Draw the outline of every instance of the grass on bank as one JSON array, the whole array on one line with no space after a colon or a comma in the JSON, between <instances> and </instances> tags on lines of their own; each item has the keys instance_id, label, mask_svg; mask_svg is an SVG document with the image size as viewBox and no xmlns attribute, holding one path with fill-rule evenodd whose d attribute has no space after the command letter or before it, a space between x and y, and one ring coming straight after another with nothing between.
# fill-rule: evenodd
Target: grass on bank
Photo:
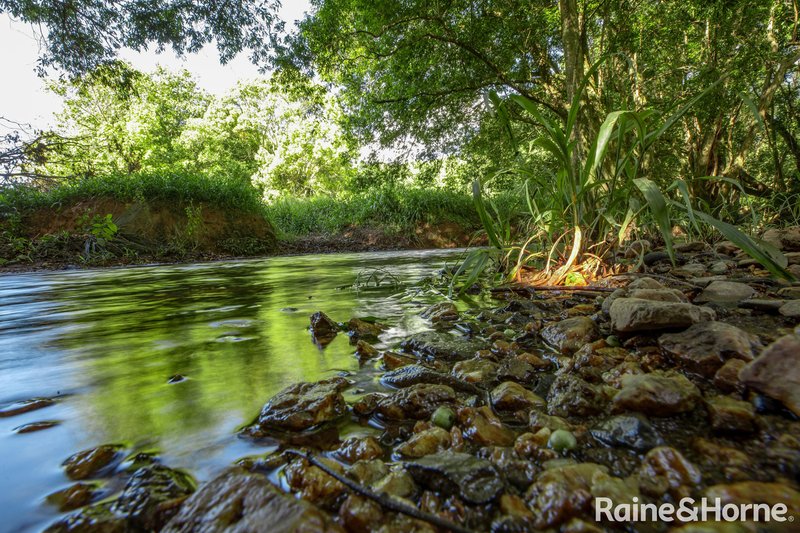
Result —
<instances>
[{"instance_id":1,"label":"grass on bank","mask_svg":"<svg viewBox=\"0 0 800 533\"><path fill-rule=\"evenodd\" d=\"M46 187L16 186L0 189L0 206L4 205L21 213L30 210L41 208L59 208L81 200L94 198L109 197L121 201L149 201L200 202L224 209L235 209L251 213L265 211L259 191L250 184L241 180L219 179L210 179L201 175L165 173L161 174L110 175L73 179Z\"/></svg>"},{"instance_id":2,"label":"grass on bank","mask_svg":"<svg viewBox=\"0 0 800 533\"><path fill-rule=\"evenodd\" d=\"M109 197L121 201L157 202L164 201L181 205L187 202L202 203L225 210L260 214L271 222L280 238L290 240L310 235L335 235L352 226L358 226L381 230L390 235L410 234L420 224L454 223L469 233L480 228L480 221L469 192L446 189L404 188L397 186L384 186L361 192L343 193L337 196L281 197L266 203L259 189L244 181L176 173L159 174L110 175L70 180L46 187L18 186L0 188L0 213L6 216L19 215L38 209L61 209L87 199ZM496 202L503 212L509 213L523 210L517 197L507 194L498 196Z\"/></svg>"}]
</instances>

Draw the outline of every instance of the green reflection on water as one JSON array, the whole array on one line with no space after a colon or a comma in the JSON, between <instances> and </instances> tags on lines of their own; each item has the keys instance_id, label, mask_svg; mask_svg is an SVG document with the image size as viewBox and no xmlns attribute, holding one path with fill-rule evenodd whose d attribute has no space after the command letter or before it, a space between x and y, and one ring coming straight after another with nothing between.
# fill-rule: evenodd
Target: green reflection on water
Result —
<instances>
[{"instance_id":1,"label":"green reflection on water","mask_svg":"<svg viewBox=\"0 0 800 533\"><path fill-rule=\"evenodd\" d=\"M356 255L283 258L264 261L98 272L64 278L42 296L58 303L48 348L63 352L70 364L69 388L79 391L76 397L87 432L99 440L139 441L158 436L172 440L218 426L229 432L244 421L251 419L270 396L292 382L321 379L341 371L355 371L359 367L347 338L343 334L323 350L314 345L307 330L309 314L321 309L340 322L355 316L374 315L407 329L410 318L404 315L407 305L390 296L395 289L361 292L335 289L352 282L364 265L391 267L397 275L409 281L431 271L431 262L442 258L378 254L366 258ZM187 380L171 384L167 381L174 375L186 376ZM211 439L211 433L199 439Z\"/></svg>"}]
</instances>

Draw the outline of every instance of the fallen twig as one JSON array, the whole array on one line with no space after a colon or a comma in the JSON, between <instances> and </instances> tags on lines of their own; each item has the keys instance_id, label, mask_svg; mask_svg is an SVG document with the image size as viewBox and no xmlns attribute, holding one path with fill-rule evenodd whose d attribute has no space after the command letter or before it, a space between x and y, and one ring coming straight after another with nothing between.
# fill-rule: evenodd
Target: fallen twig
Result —
<instances>
[{"instance_id":1,"label":"fallen twig","mask_svg":"<svg viewBox=\"0 0 800 533\"><path fill-rule=\"evenodd\" d=\"M383 494L379 494L332 469L312 453L288 448L285 452L305 459L310 463L335 479L358 494L375 502L387 509L427 522L440 528L458 533L476 533L476 532L437 515L431 514L396 500L390 498Z\"/></svg>"}]
</instances>

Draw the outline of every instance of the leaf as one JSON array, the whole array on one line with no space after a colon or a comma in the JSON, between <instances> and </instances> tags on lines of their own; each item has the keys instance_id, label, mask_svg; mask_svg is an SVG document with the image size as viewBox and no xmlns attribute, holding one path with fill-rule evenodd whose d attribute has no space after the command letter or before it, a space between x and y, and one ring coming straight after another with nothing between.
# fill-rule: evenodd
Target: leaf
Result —
<instances>
[{"instance_id":1,"label":"leaf","mask_svg":"<svg viewBox=\"0 0 800 533\"><path fill-rule=\"evenodd\" d=\"M480 179L473 180L473 200L480 219L483 226L486 231L489 242L495 247L499 249L502 248L498 235L496 225L487 212L482 195L482 189Z\"/></svg>"},{"instance_id":2,"label":"leaf","mask_svg":"<svg viewBox=\"0 0 800 533\"><path fill-rule=\"evenodd\" d=\"M651 213L657 224L664 238L667 252L673 264L675 264L675 256L673 246L671 228L671 223L669 215L667 202L660 190L653 182L646 178L638 178L633 180L636 185L642 193L650 208Z\"/></svg>"},{"instance_id":3,"label":"leaf","mask_svg":"<svg viewBox=\"0 0 800 533\"><path fill-rule=\"evenodd\" d=\"M785 269L785 264L786 258L781 254L782 259L779 263L750 237L731 224L721 221L703 212L697 211L696 216L716 229L728 240L732 242L751 257L756 260L770 272L775 276L790 281L795 281L795 277Z\"/></svg>"}]
</instances>

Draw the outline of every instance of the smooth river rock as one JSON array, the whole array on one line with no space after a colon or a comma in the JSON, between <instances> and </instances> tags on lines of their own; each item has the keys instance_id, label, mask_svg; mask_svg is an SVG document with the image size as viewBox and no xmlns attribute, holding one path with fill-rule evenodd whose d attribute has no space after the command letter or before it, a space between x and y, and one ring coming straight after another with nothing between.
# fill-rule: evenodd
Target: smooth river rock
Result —
<instances>
[{"instance_id":1,"label":"smooth river rock","mask_svg":"<svg viewBox=\"0 0 800 533\"><path fill-rule=\"evenodd\" d=\"M180 512L173 517L163 530L168 533L186 533L198 531L209 533L223 532L240 533L262 531L289 533L344 532L327 515L308 502L282 493L262 475L252 474L240 468L231 468L208 483L184 502Z\"/></svg>"},{"instance_id":2,"label":"smooth river rock","mask_svg":"<svg viewBox=\"0 0 800 533\"><path fill-rule=\"evenodd\" d=\"M622 388L612 400L616 411L634 411L654 416L669 416L693 410L701 399L700 392L698 388L682 374L674 373L669 374L659 371L647 374L631 374L625 375L621 378Z\"/></svg>"},{"instance_id":3,"label":"smooth river rock","mask_svg":"<svg viewBox=\"0 0 800 533\"><path fill-rule=\"evenodd\" d=\"M591 318L584 316L580 316L558 321L548 325L541 332L541 336L545 341L563 354L567 355L572 354L585 345L598 339L599 337L599 331L597 326Z\"/></svg>"},{"instance_id":4,"label":"smooth river rock","mask_svg":"<svg viewBox=\"0 0 800 533\"><path fill-rule=\"evenodd\" d=\"M727 360L733 358L751 362L754 356L754 348L761 347L758 338L729 323L715 322L703 322L693 325L683 332L666 334L659 336L659 345L666 351L671 354L688 369L707 377L712 377Z\"/></svg>"},{"instance_id":5,"label":"smooth river rock","mask_svg":"<svg viewBox=\"0 0 800 533\"><path fill-rule=\"evenodd\" d=\"M744 384L770 397L780 401L795 414L800 416L800 335L795 334L782 337L767 347L760 356L748 364L740 371L739 376Z\"/></svg>"},{"instance_id":6,"label":"smooth river rock","mask_svg":"<svg viewBox=\"0 0 800 533\"><path fill-rule=\"evenodd\" d=\"M334 420L346 413L347 407L341 392L350 385L346 378L336 377L314 383L303 382L292 385L275 395L263 408L256 423L263 429L277 429L287 431L301 431L325 422Z\"/></svg>"},{"instance_id":7,"label":"smooth river rock","mask_svg":"<svg viewBox=\"0 0 800 533\"><path fill-rule=\"evenodd\" d=\"M647 300L632 298L616 298L610 307L609 312L611 320L611 326L614 331L623 333L682 328L690 326L701 321L705 315L700 308L688 303L667 302Z\"/></svg>"},{"instance_id":8,"label":"smooth river rock","mask_svg":"<svg viewBox=\"0 0 800 533\"><path fill-rule=\"evenodd\" d=\"M694 303L712 303L724 305L727 304L737 304L742 301L752 298L756 293L755 289L743 283L728 281L714 281L707 286L700 295L695 298Z\"/></svg>"}]
</instances>

